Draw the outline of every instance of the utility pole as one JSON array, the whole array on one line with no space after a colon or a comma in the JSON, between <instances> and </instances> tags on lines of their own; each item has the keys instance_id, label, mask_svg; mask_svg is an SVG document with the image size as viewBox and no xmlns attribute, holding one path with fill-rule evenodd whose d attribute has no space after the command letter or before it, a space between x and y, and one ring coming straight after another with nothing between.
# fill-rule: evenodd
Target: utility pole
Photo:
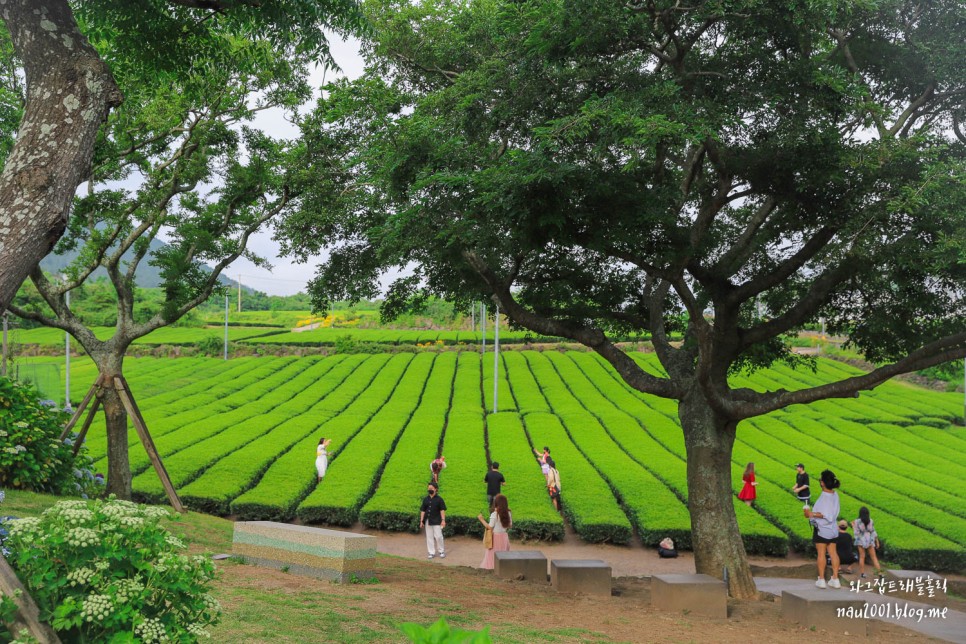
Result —
<instances>
[{"instance_id":1,"label":"utility pole","mask_svg":"<svg viewBox=\"0 0 966 644\"><path fill-rule=\"evenodd\" d=\"M494 343L494 386L493 409L493 413L496 413L498 409L498 386L499 378L498 374L499 368L499 306L497 303L496 307L494 323L495 338Z\"/></svg>"},{"instance_id":2,"label":"utility pole","mask_svg":"<svg viewBox=\"0 0 966 644\"><path fill-rule=\"evenodd\" d=\"M481 353L485 355L486 345L486 307L485 303L481 302L481 328L482 338Z\"/></svg>"},{"instance_id":3,"label":"utility pole","mask_svg":"<svg viewBox=\"0 0 966 644\"><path fill-rule=\"evenodd\" d=\"M224 345L224 360L228 361L228 338L229 330L228 326L229 306L229 297L226 292L225 299L225 312Z\"/></svg>"},{"instance_id":4,"label":"utility pole","mask_svg":"<svg viewBox=\"0 0 966 644\"><path fill-rule=\"evenodd\" d=\"M70 394L70 334L65 331L65 364L66 368L65 379L65 399L64 410L71 411ZM65 293L65 303L67 308L69 309L70 305L69 289ZM64 275L65 283L68 277Z\"/></svg>"},{"instance_id":5,"label":"utility pole","mask_svg":"<svg viewBox=\"0 0 966 644\"><path fill-rule=\"evenodd\" d=\"M7 375L8 343L8 318L9 312L5 310L3 314L2 329L2 363L0 363L0 375L5 376Z\"/></svg>"}]
</instances>

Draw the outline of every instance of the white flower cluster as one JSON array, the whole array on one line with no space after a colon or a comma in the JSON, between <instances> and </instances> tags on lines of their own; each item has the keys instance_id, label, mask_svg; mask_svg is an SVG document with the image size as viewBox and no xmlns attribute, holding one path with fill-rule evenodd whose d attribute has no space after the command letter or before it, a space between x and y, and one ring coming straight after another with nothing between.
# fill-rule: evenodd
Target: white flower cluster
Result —
<instances>
[{"instance_id":1,"label":"white flower cluster","mask_svg":"<svg viewBox=\"0 0 966 644\"><path fill-rule=\"evenodd\" d=\"M85 507L83 508L72 508L64 510L61 514L62 518L70 525L76 526L87 525L94 521L95 517L94 513Z\"/></svg>"},{"instance_id":2,"label":"white flower cluster","mask_svg":"<svg viewBox=\"0 0 966 644\"><path fill-rule=\"evenodd\" d=\"M217 599L215 599L210 593L206 593L202 596L202 600L204 603L206 608L210 611L217 612L221 612L221 606Z\"/></svg>"},{"instance_id":3,"label":"white flower cluster","mask_svg":"<svg viewBox=\"0 0 966 644\"><path fill-rule=\"evenodd\" d=\"M142 506L142 513L145 518L159 518L157 519L166 518L171 518L171 512L163 507L157 506Z\"/></svg>"},{"instance_id":4,"label":"white flower cluster","mask_svg":"<svg viewBox=\"0 0 966 644\"><path fill-rule=\"evenodd\" d=\"M133 502L115 499L104 504L100 510L103 515L110 518L117 518L129 516L137 516L139 513L139 507Z\"/></svg>"},{"instance_id":5,"label":"white flower cluster","mask_svg":"<svg viewBox=\"0 0 966 644\"><path fill-rule=\"evenodd\" d=\"M7 522L8 529L10 537L21 537L27 540L38 534L41 520L36 517L29 517L18 519Z\"/></svg>"},{"instance_id":6,"label":"white flower cluster","mask_svg":"<svg viewBox=\"0 0 966 644\"><path fill-rule=\"evenodd\" d=\"M96 575L96 571L90 568L84 567L73 569L68 573L67 578L71 587L89 584L92 578Z\"/></svg>"},{"instance_id":7,"label":"white flower cluster","mask_svg":"<svg viewBox=\"0 0 966 644\"><path fill-rule=\"evenodd\" d=\"M202 626L200 624L192 623L187 626L186 630L197 639L210 639L211 636L209 632Z\"/></svg>"},{"instance_id":8,"label":"white flower cluster","mask_svg":"<svg viewBox=\"0 0 966 644\"><path fill-rule=\"evenodd\" d=\"M99 541L98 533L94 530L89 528L80 527L69 530L67 534L67 542L71 545L78 547L86 547L96 545Z\"/></svg>"},{"instance_id":9,"label":"white flower cluster","mask_svg":"<svg viewBox=\"0 0 966 644\"><path fill-rule=\"evenodd\" d=\"M110 563L102 559L99 559L94 562L95 569L102 572L108 570L110 567Z\"/></svg>"},{"instance_id":10,"label":"white flower cluster","mask_svg":"<svg viewBox=\"0 0 966 644\"><path fill-rule=\"evenodd\" d=\"M25 421L18 421L14 423L14 426L23 429L23 428L27 428L29 424Z\"/></svg>"},{"instance_id":11,"label":"white flower cluster","mask_svg":"<svg viewBox=\"0 0 966 644\"><path fill-rule=\"evenodd\" d=\"M143 527L145 522L143 518L134 516L124 516L119 519L119 524L125 527L136 529L139 529Z\"/></svg>"},{"instance_id":12,"label":"white flower cluster","mask_svg":"<svg viewBox=\"0 0 966 644\"><path fill-rule=\"evenodd\" d=\"M0 430L0 437L5 437L9 435L5 430Z\"/></svg>"},{"instance_id":13,"label":"white flower cluster","mask_svg":"<svg viewBox=\"0 0 966 644\"><path fill-rule=\"evenodd\" d=\"M102 621L108 617L113 611L113 602L111 597L107 595L90 594L84 601L80 615L86 622L92 622L95 620Z\"/></svg>"},{"instance_id":14,"label":"white flower cluster","mask_svg":"<svg viewBox=\"0 0 966 644\"><path fill-rule=\"evenodd\" d=\"M144 585L137 579L122 579L117 582L116 589L116 598L119 603L125 603L134 598L138 597L144 589Z\"/></svg>"},{"instance_id":15,"label":"white flower cluster","mask_svg":"<svg viewBox=\"0 0 966 644\"><path fill-rule=\"evenodd\" d=\"M166 642L168 639L165 629L161 621L156 618L147 618L135 626L134 631L135 635L141 638L144 643L162 642Z\"/></svg>"},{"instance_id":16,"label":"white flower cluster","mask_svg":"<svg viewBox=\"0 0 966 644\"><path fill-rule=\"evenodd\" d=\"M165 538L166 543L177 548L182 549L186 547L183 541L173 535L167 534Z\"/></svg>"}]
</instances>

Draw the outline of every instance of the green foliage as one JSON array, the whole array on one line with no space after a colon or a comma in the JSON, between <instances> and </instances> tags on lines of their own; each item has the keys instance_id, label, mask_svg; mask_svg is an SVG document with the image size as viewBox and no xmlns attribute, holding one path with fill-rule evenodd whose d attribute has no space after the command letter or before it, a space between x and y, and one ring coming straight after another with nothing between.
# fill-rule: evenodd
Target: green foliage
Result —
<instances>
[{"instance_id":1,"label":"green foliage","mask_svg":"<svg viewBox=\"0 0 966 644\"><path fill-rule=\"evenodd\" d=\"M76 495L100 492L99 486L93 481L90 459L84 446L74 457L71 439L61 442L59 437L69 416L66 412L50 407L41 401L34 389L0 376L0 487Z\"/></svg>"},{"instance_id":2,"label":"green foliage","mask_svg":"<svg viewBox=\"0 0 966 644\"><path fill-rule=\"evenodd\" d=\"M208 591L215 569L208 557L182 555L185 545L159 524L169 514L165 509L140 506L112 499L107 501L62 501L45 511L41 517L9 521L10 536L7 546L13 553L7 558L39 607L41 621L49 622L65 641L193 642L207 635L206 628L218 622L220 608Z\"/></svg>"},{"instance_id":3,"label":"green foliage","mask_svg":"<svg viewBox=\"0 0 966 644\"><path fill-rule=\"evenodd\" d=\"M489 627L479 632L468 631L460 629L451 629L444 617L428 628L412 623L401 624L400 628L411 642L418 644L489 644L492 640L489 635Z\"/></svg>"}]
</instances>

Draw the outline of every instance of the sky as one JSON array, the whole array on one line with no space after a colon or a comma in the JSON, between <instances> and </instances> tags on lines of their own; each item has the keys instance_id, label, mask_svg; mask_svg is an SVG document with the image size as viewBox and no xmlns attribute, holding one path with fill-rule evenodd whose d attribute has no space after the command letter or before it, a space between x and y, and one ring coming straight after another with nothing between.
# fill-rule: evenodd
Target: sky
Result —
<instances>
[{"instance_id":1,"label":"sky","mask_svg":"<svg viewBox=\"0 0 966 644\"><path fill-rule=\"evenodd\" d=\"M313 257L305 264L296 264L292 259L279 256L279 244L271 239L273 233L269 230L251 237L248 246L255 254L268 259L273 267L271 271L255 266L248 260L241 258L222 271L224 276L234 281L240 281L243 285L271 295L289 295L304 291L307 283L315 274L320 257ZM313 86L317 87L338 77L356 78L363 73L363 62L359 52L359 42L353 39L343 40L338 36L330 35L330 50L341 71L317 69L312 75L311 81ZM255 126L274 136L294 136L298 133L290 123L284 120L282 111L261 113L255 122ZM312 102L319 96L317 89Z\"/></svg>"}]
</instances>

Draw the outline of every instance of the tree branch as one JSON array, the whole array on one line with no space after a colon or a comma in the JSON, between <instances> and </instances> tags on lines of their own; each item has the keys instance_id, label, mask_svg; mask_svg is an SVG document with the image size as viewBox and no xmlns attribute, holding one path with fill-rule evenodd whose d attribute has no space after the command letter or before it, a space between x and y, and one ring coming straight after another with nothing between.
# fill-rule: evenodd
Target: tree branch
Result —
<instances>
[{"instance_id":1,"label":"tree branch","mask_svg":"<svg viewBox=\"0 0 966 644\"><path fill-rule=\"evenodd\" d=\"M474 251L464 250L462 254L466 262L480 277L486 284L501 307L514 323L542 334L569 338L593 349L614 366L628 384L640 391L668 398L676 399L680 397L680 391L670 380L653 376L645 372L629 357L612 343L601 330L582 327L576 327L558 320L549 319L534 313L520 305L512 295L509 284L499 278Z\"/></svg>"},{"instance_id":2,"label":"tree branch","mask_svg":"<svg viewBox=\"0 0 966 644\"><path fill-rule=\"evenodd\" d=\"M829 398L856 397L860 391L872 389L894 376L919 370L966 357L966 332L937 340L911 353L901 360L885 366L877 368L866 374L816 387L799 390L791 392L787 391L759 394L758 400L737 402L733 399L727 403L728 414L735 420L761 415L796 404L805 404Z\"/></svg>"}]
</instances>

